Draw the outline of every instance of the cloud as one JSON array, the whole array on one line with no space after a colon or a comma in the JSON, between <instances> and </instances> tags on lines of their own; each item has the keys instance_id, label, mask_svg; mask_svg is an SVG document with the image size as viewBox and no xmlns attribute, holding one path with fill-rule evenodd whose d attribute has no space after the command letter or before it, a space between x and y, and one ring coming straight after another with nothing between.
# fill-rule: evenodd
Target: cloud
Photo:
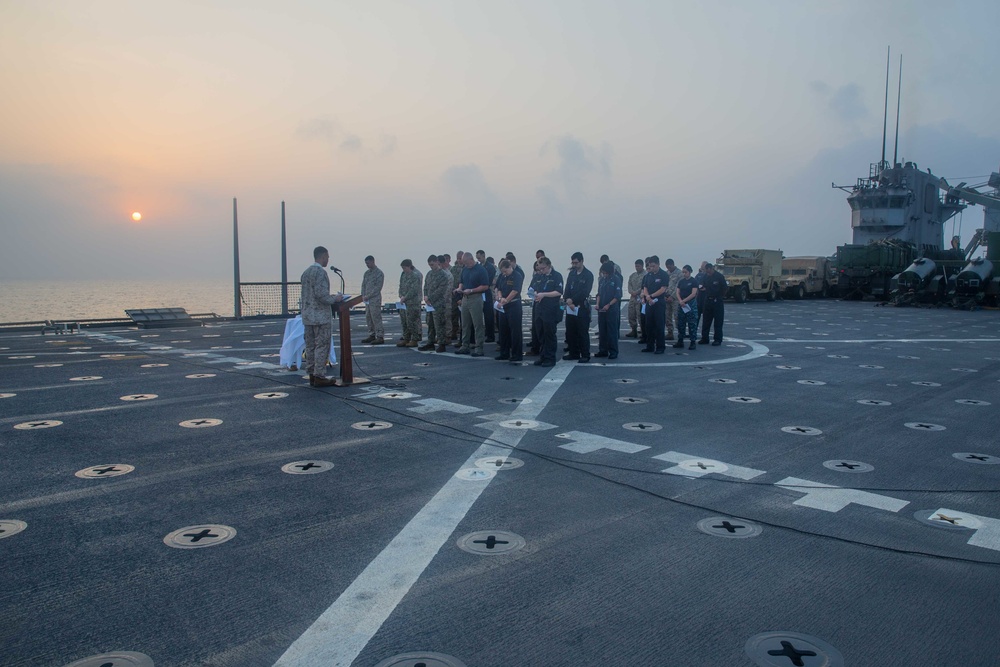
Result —
<instances>
[{"instance_id":1,"label":"cloud","mask_svg":"<svg viewBox=\"0 0 1000 667\"><path fill-rule=\"evenodd\" d=\"M543 187L538 189L538 193L549 208L560 205L560 196L569 201L576 201L584 198L595 183L605 183L610 181L612 172L611 161L613 152L611 146L606 142L597 147L591 145L570 135L565 135L548 140L540 149L540 156L544 158L552 154L557 160L556 166L548 175L548 190Z\"/></svg>"},{"instance_id":2,"label":"cloud","mask_svg":"<svg viewBox=\"0 0 1000 667\"><path fill-rule=\"evenodd\" d=\"M299 123L295 133L298 138L306 141L319 140L332 143L341 132L340 124L328 118L313 118Z\"/></svg>"},{"instance_id":3,"label":"cloud","mask_svg":"<svg viewBox=\"0 0 1000 667\"><path fill-rule=\"evenodd\" d=\"M834 89L828 84L822 81L815 80L809 83L809 89L823 100L825 104L827 111L844 124L852 125L857 121L867 118L870 114L863 100L863 89L858 83L848 83Z\"/></svg>"},{"instance_id":4,"label":"cloud","mask_svg":"<svg viewBox=\"0 0 1000 667\"><path fill-rule=\"evenodd\" d=\"M395 152L398 144L397 137L394 135L389 135L383 134L380 138L380 147L378 153L379 157L387 157Z\"/></svg>"},{"instance_id":5,"label":"cloud","mask_svg":"<svg viewBox=\"0 0 1000 667\"><path fill-rule=\"evenodd\" d=\"M443 172L441 181L445 188L459 204L463 212L478 222L487 222L492 223L500 220L503 216L505 210L503 204L488 184L479 166L475 164L453 165Z\"/></svg>"},{"instance_id":6,"label":"cloud","mask_svg":"<svg viewBox=\"0 0 1000 667\"><path fill-rule=\"evenodd\" d=\"M362 148L362 140L357 134L349 134L340 143L339 148L341 151L350 152L359 152Z\"/></svg>"},{"instance_id":7,"label":"cloud","mask_svg":"<svg viewBox=\"0 0 1000 667\"><path fill-rule=\"evenodd\" d=\"M868 110L862 99L862 88L857 84L851 83L840 87L834 92L829 101L829 107L838 118L845 123L849 123L866 118L869 114Z\"/></svg>"},{"instance_id":8,"label":"cloud","mask_svg":"<svg viewBox=\"0 0 1000 667\"><path fill-rule=\"evenodd\" d=\"M347 130L336 120L325 116L321 116L301 121L295 129L295 137L302 141L322 143L339 152L350 153L361 155L372 154L378 157L387 157L395 152L397 148L398 142L396 135L384 134L380 135L377 149L365 151L366 142L363 137L356 133Z\"/></svg>"}]
</instances>

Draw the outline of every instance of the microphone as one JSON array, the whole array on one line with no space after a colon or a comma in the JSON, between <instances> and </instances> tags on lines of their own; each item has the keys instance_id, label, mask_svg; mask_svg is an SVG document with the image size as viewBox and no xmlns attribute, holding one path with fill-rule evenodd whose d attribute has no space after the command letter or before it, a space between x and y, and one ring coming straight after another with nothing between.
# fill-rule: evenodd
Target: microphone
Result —
<instances>
[{"instance_id":1,"label":"microphone","mask_svg":"<svg viewBox=\"0 0 1000 667\"><path fill-rule=\"evenodd\" d=\"M339 274L341 273L340 269L339 269L336 267L331 265L329 268L331 271Z\"/></svg>"}]
</instances>

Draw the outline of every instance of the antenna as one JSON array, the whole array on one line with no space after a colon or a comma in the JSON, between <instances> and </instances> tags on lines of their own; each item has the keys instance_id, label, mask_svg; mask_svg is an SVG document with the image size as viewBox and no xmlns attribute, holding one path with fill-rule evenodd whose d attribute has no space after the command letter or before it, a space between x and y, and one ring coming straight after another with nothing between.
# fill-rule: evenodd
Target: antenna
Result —
<instances>
[{"instance_id":1,"label":"antenna","mask_svg":"<svg viewBox=\"0 0 1000 667\"><path fill-rule=\"evenodd\" d=\"M886 86L885 87L884 119L882 149L881 160L879 164L880 169L884 167L886 163L885 159L886 149L887 116L888 84L889 86L889 69L890 47L887 46Z\"/></svg>"},{"instance_id":2,"label":"antenna","mask_svg":"<svg viewBox=\"0 0 1000 667\"><path fill-rule=\"evenodd\" d=\"M899 131L900 99L901 89L901 79L902 57L900 53L899 68L899 77L897 95L897 107L896 122L895 137L894 152L893 167L897 164L898 139Z\"/></svg>"}]
</instances>

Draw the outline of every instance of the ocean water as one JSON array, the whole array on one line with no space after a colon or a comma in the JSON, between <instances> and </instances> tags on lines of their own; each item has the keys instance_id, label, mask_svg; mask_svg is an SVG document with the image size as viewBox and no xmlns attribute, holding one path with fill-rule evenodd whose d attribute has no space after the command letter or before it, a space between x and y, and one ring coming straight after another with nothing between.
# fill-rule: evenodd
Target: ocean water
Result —
<instances>
[{"instance_id":1,"label":"ocean water","mask_svg":"<svg viewBox=\"0 0 1000 667\"><path fill-rule=\"evenodd\" d=\"M185 308L191 314L213 312L221 316L233 316L234 304L232 282L223 280L179 281L134 280L126 281L89 281L79 280L43 281L16 281L0 281L0 323L32 321L104 318L125 318L125 309L177 307ZM397 277L387 275L383 292L383 301L395 299L398 287ZM348 282L345 291L349 294L358 294L360 287L360 276L357 282ZM340 291L339 278L331 274L331 287L333 291Z\"/></svg>"}]
</instances>

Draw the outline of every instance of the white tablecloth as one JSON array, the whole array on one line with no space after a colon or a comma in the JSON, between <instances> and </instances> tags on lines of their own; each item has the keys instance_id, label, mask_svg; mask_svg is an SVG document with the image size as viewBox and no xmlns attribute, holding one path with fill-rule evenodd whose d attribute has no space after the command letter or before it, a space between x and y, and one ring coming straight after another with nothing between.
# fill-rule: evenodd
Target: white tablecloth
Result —
<instances>
[{"instance_id":1,"label":"white tablecloth","mask_svg":"<svg viewBox=\"0 0 1000 667\"><path fill-rule=\"evenodd\" d=\"M304 326L300 315L288 320L287 319L282 344L280 350L280 365L287 368L294 366L301 368L303 364L302 356L305 349L304 332ZM329 360L331 364L337 364L335 342L331 336L330 354Z\"/></svg>"}]
</instances>

